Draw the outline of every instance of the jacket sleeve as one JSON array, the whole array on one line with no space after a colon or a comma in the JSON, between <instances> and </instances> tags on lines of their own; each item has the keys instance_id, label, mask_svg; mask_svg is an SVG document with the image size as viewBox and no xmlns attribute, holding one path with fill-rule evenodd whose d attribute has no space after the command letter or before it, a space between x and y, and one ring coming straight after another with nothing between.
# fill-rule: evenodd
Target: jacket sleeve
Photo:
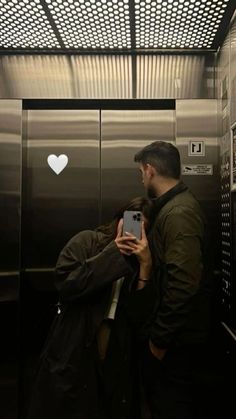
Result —
<instances>
[{"instance_id":1,"label":"jacket sleeve","mask_svg":"<svg viewBox=\"0 0 236 419\"><path fill-rule=\"evenodd\" d=\"M202 241L204 225L200 216L189 209L177 208L171 210L166 218L162 227L165 264L165 274L162 275L162 291L161 302L154 322L151 328L150 335L151 340L159 347L166 348L169 346L188 318L193 300L199 289L202 276L203 267L202 256Z\"/></svg>"},{"instance_id":2,"label":"jacket sleeve","mask_svg":"<svg viewBox=\"0 0 236 419\"><path fill-rule=\"evenodd\" d=\"M118 249L114 241L108 244L102 251L95 255L91 256L91 249L88 247L93 245L91 244L84 243L84 235L82 232L76 242L70 241L69 243L63 250L59 256L55 271L55 285L59 292L61 301L64 302L72 301L86 297L94 293L103 287L125 275L132 272L130 267Z\"/></svg>"}]
</instances>

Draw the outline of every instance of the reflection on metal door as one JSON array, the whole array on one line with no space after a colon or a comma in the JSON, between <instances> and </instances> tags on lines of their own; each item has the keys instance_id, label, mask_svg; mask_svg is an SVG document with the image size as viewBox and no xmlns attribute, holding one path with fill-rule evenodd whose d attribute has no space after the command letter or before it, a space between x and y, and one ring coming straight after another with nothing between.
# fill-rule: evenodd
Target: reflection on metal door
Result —
<instances>
[{"instance_id":1,"label":"reflection on metal door","mask_svg":"<svg viewBox=\"0 0 236 419\"><path fill-rule=\"evenodd\" d=\"M54 267L60 251L69 239L79 231L97 226L99 217L99 111L95 110L29 110L27 121L27 136L24 140L27 151L25 155L23 177L23 223L22 227L23 233L23 268L28 269ZM58 166L60 173L56 173Z\"/></svg>"},{"instance_id":2,"label":"reflection on metal door","mask_svg":"<svg viewBox=\"0 0 236 419\"><path fill-rule=\"evenodd\" d=\"M56 304L58 300L58 296L54 287L54 268L60 252L70 238L82 230L97 227L99 218L99 188L100 184L99 171L100 154L99 149L100 132L99 127L99 110L25 110L23 117L23 173L22 208L22 253L21 288L21 406L21 417L25 418L39 355L46 338L50 325L56 312Z\"/></svg>"},{"instance_id":3,"label":"reflection on metal door","mask_svg":"<svg viewBox=\"0 0 236 419\"><path fill-rule=\"evenodd\" d=\"M18 321L17 317L19 308L19 265L20 259L19 255L20 251L20 208L21 154L21 116L22 110L21 101L11 100L1 100L0 103L0 238L0 328L1 334L0 357L0 403L1 417L12 419L17 418L18 368L17 364L18 352Z\"/></svg>"},{"instance_id":4,"label":"reflection on metal door","mask_svg":"<svg viewBox=\"0 0 236 419\"><path fill-rule=\"evenodd\" d=\"M134 161L134 157L135 153L148 144L154 141L159 140L175 142L175 110L120 110L102 111L101 124L101 186L102 208L102 221L104 222L110 219L113 215L114 211L131 199L137 196L143 196L145 194L138 170L138 166Z\"/></svg>"}]
</instances>

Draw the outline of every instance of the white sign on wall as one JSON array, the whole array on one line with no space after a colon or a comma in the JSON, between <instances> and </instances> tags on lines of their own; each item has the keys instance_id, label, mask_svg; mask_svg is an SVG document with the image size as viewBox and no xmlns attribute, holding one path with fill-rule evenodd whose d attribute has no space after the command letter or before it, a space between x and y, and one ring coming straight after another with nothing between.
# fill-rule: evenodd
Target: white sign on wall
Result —
<instances>
[{"instance_id":1,"label":"white sign on wall","mask_svg":"<svg viewBox=\"0 0 236 419\"><path fill-rule=\"evenodd\" d=\"M182 175L213 175L213 165L211 164L196 164L194 165L190 164L186 165L182 165Z\"/></svg>"},{"instance_id":2,"label":"white sign on wall","mask_svg":"<svg viewBox=\"0 0 236 419\"><path fill-rule=\"evenodd\" d=\"M202 139L201 141L190 140L188 146L188 156L205 156L205 143Z\"/></svg>"}]
</instances>

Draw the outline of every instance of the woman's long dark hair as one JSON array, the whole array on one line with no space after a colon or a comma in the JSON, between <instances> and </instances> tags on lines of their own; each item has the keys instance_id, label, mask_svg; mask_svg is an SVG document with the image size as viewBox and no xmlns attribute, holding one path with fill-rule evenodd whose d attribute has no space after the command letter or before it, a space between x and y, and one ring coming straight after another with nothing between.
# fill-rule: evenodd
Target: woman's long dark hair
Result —
<instances>
[{"instance_id":1,"label":"woman's long dark hair","mask_svg":"<svg viewBox=\"0 0 236 419\"><path fill-rule=\"evenodd\" d=\"M95 229L95 231L103 233L105 236L103 241L102 246L104 246L114 239L117 234L117 228L119 221L123 216L124 211L128 210L137 211L141 211L143 215L149 222L149 227L152 219L152 212L153 206L152 201L147 198L143 197L136 197L120 208L115 214L111 222L100 226Z\"/></svg>"}]
</instances>

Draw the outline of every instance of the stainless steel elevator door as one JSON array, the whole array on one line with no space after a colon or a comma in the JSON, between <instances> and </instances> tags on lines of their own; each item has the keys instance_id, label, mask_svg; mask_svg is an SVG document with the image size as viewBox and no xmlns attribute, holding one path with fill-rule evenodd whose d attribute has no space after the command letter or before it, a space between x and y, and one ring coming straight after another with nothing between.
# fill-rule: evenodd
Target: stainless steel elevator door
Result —
<instances>
[{"instance_id":1,"label":"stainless steel elevator door","mask_svg":"<svg viewBox=\"0 0 236 419\"><path fill-rule=\"evenodd\" d=\"M69 239L78 232L85 229L92 229L98 225L99 215L99 200L100 196L99 189L100 184L99 165L100 156L99 147L100 132L99 125L99 110L30 110L25 118L27 127L25 131L24 145L23 196L22 251L23 265L24 269L54 267L59 253ZM68 164L58 176L48 165L47 159L50 154L58 156L63 154L68 157Z\"/></svg>"},{"instance_id":2,"label":"stainless steel elevator door","mask_svg":"<svg viewBox=\"0 0 236 419\"><path fill-rule=\"evenodd\" d=\"M1 335L0 354L0 418L16 419L17 415L18 387L18 367L17 363L18 355L18 339L19 286L20 252L20 193L21 187L20 183L21 179L21 123L22 103L18 100L1 100L0 103L0 238L0 331Z\"/></svg>"},{"instance_id":3,"label":"stainless steel elevator door","mask_svg":"<svg viewBox=\"0 0 236 419\"><path fill-rule=\"evenodd\" d=\"M156 140L161 140L175 142L175 110L169 110L103 110L101 118L101 186L102 208L102 221L106 222L113 217L115 211L132 198L145 195L138 168L138 164L133 162L135 153L148 144Z\"/></svg>"},{"instance_id":4,"label":"stainless steel elevator door","mask_svg":"<svg viewBox=\"0 0 236 419\"><path fill-rule=\"evenodd\" d=\"M0 249L1 258L0 259L0 271L5 272L19 271L19 246L20 224L20 198L21 150L21 101L11 100L1 100L0 103L0 230L1 234Z\"/></svg>"}]
</instances>

